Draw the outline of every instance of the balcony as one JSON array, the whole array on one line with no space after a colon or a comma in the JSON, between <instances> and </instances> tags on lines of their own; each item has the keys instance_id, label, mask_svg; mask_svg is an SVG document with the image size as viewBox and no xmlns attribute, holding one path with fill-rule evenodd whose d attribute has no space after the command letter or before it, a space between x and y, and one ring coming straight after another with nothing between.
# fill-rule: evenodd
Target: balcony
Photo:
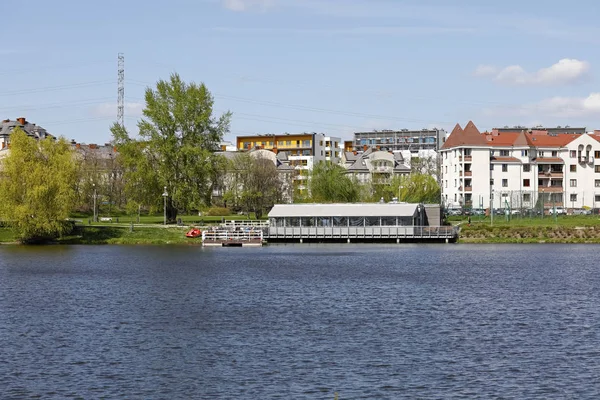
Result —
<instances>
[{"instance_id":1,"label":"balcony","mask_svg":"<svg viewBox=\"0 0 600 400\"><path fill-rule=\"evenodd\" d=\"M472 175L472 171L461 171L460 174L461 178L463 176L467 177L471 177Z\"/></svg>"},{"instance_id":2,"label":"balcony","mask_svg":"<svg viewBox=\"0 0 600 400\"><path fill-rule=\"evenodd\" d=\"M393 171L393 167L389 166L378 166L373 168L373 172L376 173L392 173Z\"/></svg>"},{"instance_id":3,"label":"balcony","mask_svg":"<svg viewBox=\"0 0 600 400\"><path fill-rule=\"evenodd\" d=\"M459 157L459 161L463 161L468 162L472 161L472 156L470 155L465 155L464 158L461 154Z\"/></svg>"},{"instance_id":4,"label":"balcony","mask_svg":"<svg viewBox=\"0 0 600 400\"><path fill-rule=\"evenodd\" d=\"M464 189L465 192L472 192L472 186L465 186Z\"/></svg>"},{"instance_id":5,"label":"balcony","mask_svg":"<svg viewBox=\"0 0 600 400\"><path fill-rule=\"evenodd\" d=\"M551 186L543 187L545 186L540 186L539 188L539 192L544 193L562 193L563 191L563 187L561 186Z\"/></svg>"}]
</instances>

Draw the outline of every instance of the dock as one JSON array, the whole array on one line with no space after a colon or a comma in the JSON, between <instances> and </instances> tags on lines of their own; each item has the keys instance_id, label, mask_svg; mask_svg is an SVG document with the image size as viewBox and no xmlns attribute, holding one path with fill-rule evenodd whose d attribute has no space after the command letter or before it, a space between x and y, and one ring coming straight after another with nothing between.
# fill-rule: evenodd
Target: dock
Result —
<instances>
[{"instance_id":1,"label":"dock","mask_svg":"<svg viewBox=\"0 0 600 400\"><path fill-rule=\"evenodd\" d=\"M219 229L203 231L202 234L202 245L206 247L262 247L264 239L263 230L250 228L227 229L219 228Z\"/></svg>"}]
</instances>

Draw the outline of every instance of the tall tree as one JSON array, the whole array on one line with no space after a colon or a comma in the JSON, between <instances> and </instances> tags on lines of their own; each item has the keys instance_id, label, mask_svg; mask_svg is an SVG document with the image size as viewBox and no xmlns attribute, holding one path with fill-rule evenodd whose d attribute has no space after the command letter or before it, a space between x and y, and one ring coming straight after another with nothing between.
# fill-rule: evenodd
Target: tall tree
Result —
<instances>
[{"instance_id":1,"label":"tall tree","mask_svg":"<svg viewBox=\"0 0 600 400\"><path fill-rule=\"evenodd\" d=\"M357 202L360 198L360 189L357 182L347 175L345 168L339 165L325 162L319 162L314 165L309 178L309 185L311 200L318 203L347 202Z\"/></svg>"},{"instance_id":2,"label":"tall tree","mask_svg":"<svg viewBox=\"0 0 600 400\"><path fill-rule=\"evenodd\" d=\"M249 153L240 153L233 159L229 161L228 171L227 176L228 188L225 196L228 206L236 207L246 212L254 212L257 218L259 218L277 203L282 201L284 193L284 183L273 161L267 158L253 155Z\"/></svg>"},{"instance_id":3,"label":"tall tree","mask_svg":"<svg viewBox=\"0 0 600 400\"><path fill-rule=\"evenodd\" d=\"M66 221L75 203L76 198L75 185L77 175L75 162L70 145L62 138L57 141L50 139L36 140L27 136L22 130L15 128L10 137L10 153L3 159L0 180L0 217L14 228L21 241L26 242L34 242L50 240L70 231L71 227Z\"/></svg>"},{"instance_id":4,"label":"tall tree","mask_svg":"<svg viewBox=\"0 0 600 400\"><path fill-rule=\"evenodd\" d=\"M178 74L173 74L168 81L160 80L155 89L147 88L145 94L146 107L143 112L144 118L138 123L140 139L132 139L121 126L115 124L112 129L114 139L126 169L127 193L132 202L160 208L163 201L162 195L166 187L167 197L167 216L170 221L175 221L178 212L186 212L210 204L212 189L214 184L216 157L214 151L218 150L219 143L229 128L230 113L226 113L217 118L213 116L213 97L204 84L185 83Z\"/></svg>"}]
</instances>

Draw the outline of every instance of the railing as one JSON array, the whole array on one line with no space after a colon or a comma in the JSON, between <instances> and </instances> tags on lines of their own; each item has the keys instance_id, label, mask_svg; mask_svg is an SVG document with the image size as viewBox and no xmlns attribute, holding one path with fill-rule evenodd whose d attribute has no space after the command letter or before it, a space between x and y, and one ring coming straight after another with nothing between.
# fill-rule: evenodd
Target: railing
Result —
<instances>
[{"instance_id":1,"label":"railing","mask_svg":"<svg viewBox=\"0 0 600 400\"><path fill-rule=\"evenodd\" d=\"M457 237L458 233L457 228L450 226L361 226L357 227L270 227L268 230L268 239L281 239L285 240L290 239L359 239L417 239L421 238L440 239L452 239Z\"/></svg>"},{"instance_id":2,"label":"railing","mask_svg":"<svg viewBox=\"0 0 600 400\"><path fill-rule=\"evenodd\" d=\"M258 227L262 228L265 227L269 227L270 224L268 220L231 220L224 223L220 225L223 227L230 228Z\"/></svg>"},{"instance_id":3,"label":"railing","mask_svg":"<svg viewBox=\"0 0 600 400\"><path fill-rule=\"evenodd\" d=\"M205 242L223 243L232 242L258 242L262 243L263 239L263 231L259 229L236 230L222 229L216 230L208 230L202 232L202 241Z\"/></svg>"}]
</instances>

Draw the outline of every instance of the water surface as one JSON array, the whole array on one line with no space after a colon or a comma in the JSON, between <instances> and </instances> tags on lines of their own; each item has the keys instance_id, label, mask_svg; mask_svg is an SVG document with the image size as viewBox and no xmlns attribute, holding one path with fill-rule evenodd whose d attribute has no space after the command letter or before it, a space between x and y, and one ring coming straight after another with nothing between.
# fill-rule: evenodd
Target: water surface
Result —
<instances>
[{"instance_id":1,"label":"water surface","mask_svg":"<svg viewBox=\"0 0 600 400\"><path fill-rule=\"evenodd\" d=\"M270 399L333 399L336 391L340 399L457 398L598 398L600 394L600 269L596 261L600 245L411 245L388 246L351 244L274 246L257 249L203 249L195 247L60 246L40 247L1 246L0 256L0 398L33 398Z\"/></svg>"}]
</instances>

